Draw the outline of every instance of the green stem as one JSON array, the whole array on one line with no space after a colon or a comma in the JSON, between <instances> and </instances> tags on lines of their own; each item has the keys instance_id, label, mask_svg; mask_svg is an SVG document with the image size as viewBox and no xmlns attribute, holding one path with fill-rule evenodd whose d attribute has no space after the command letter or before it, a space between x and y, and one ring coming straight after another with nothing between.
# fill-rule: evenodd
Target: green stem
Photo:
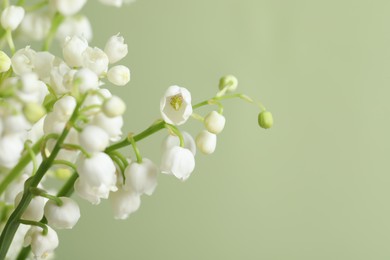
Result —
<instances>
[{"instance_id":1,"label":"green stem","mask_svg":"<svg viewBox=\"0 0 390 260\"><path fill-rule=\"evenodd\" d=\"M56 196L51 195L49 194L45 191L39 188L33 187L31 187L30 190L31 193L36 196L40 196L48 199L54 201L57 205L58 206L62 206L63 204L62 200Z\"/></svg>"},{"instance_id":2,"label":"green stem","mask_svg":"<svg viewBox=\"0 0 390 260\"><path fill-rule=\"evenodd\" d=\"M20 202L11 215L6 224L1 234L0 239L0 259L4 259L15 234L20 224L19 220L33 198L33 194L30 192L30 188L37 187L40 182L46 173L52 165L52 164L59 152L64 141L78 116L78 112L86 96L84 96L82 100L77 104L75 109L65 127L62 133L58 139L50 155L47 159L43 160L36 173L28 184L26 184L25 191Z\"/></svg>"},{"instance_id":3,"label":"green stem","mask_svg":"<svg viewBox=\"0 0 390 260\"><path fill-rule=\"evenodd\" d=\"M217 104L217 102L221 100L238 98L250 103L252 103L256 105L262 110L266 110L264 106L261 102L256 102L251 98L248 96L244 94L232 94L230 95L226 95L218 97L215 97L210 99L196 104L191 107L194 109L196 109L203 106Z\"/></svg>"},{"instance_id":4,"label":"green stem","mask_svg":"<svg viewBox=\"0 0 390 260\"><path fill-rule=\"evenodd\" d=\"M42 50L44 51L48 51L52 42L59 27L63 21L64 20L64 16L59 13L56 13L54 16L49 32L44 42L44 44Z\"/></svg>"},{"instance_id":5,"label":"green stem","mask_svg":"<svg viewBox=\"0 0 390 260\"><path fill-rule=\"evenodd\" d=\"M62 144L61 148L63 148L69 150L77 150L81 151L84 155L85 157L90 158L91 156L82 146L74 144L64 143L66 144Z\"/></svg>"},{"instance_id":6,"label":"green stem","mask_svg":"<svg viewBox=\"0 0 390 260\"><path fill-rule=\"evenodd\" d=\"M12 33L10 29L6 30L6 39L12 54L16 53L15 52L15 47L12 36Z\"/></svg>"},{"instance_id":7,"label":"green stem","mask_svg":"<svg viewBox=\"0 0 390 260\"><path fill-rule=\"evenodd\" d=\"M35 221L27 220L20 219L19 222L21 224L36 226L41 227L43 229L42 234L45 235L48 233L48 229L46 225L40 222Z\"/></svg>"},{"instance_id":8,"label":"green stem","mask_svg":"<svg viewBox=\"0 0 390 260\"><path fill-rule=\"evenodd\" d=\"M165 124L165 127L168 129L179 138L180 143L180 147L184 147L184 139L182 134L179 129L175 126L170 124Z\"/></svg>"},{"instance_id":9,"label":"green stem","mask_svg":"<svg viewBox=\"0 0 390 260\"><path fill-rule=\"evenodd\" d=\"M159 121L148 128L142 132L138 134L133 137L135 142L137 142L155 133L164 128L165 128L165 122L163 121ZM121 141L106 148L105 153L109 153L116 150L127 146L131 144L127 137L125 139Z\"/></svg>"},{"instance_id":10,"label":"green stem","mask_svg":"<svg viewBox=\"0 0 390 260\"><path fill-rule=\"evenodd\" d=\"M75 171L76 171L76 166L72 163L68 161L64 160L55 160L54 162L53 160L53 165L64 165L69 167Z\"/></svg>"},{"instance_id":11,"label":"green stem","mask_svg":"<svg viewBox=\"0 0 390 260\"><path fill-rule=\"evenodd\" d=\"M27 141L25 144L25 149L30 156L31 160L32 160L33 166L32 174L33 176L37 169L37 162L34 151L33 150L29 145Z\"/></svg>"},{"instance_id":12,"label":"green stem","mask_svg":"<svg viewBox=\"0 0 390 260\"><path fill-rule=\"evenodd\" d=\"M27 165L31 160L31 156L27 151L21 158L18 163L6 176L0 184L0 195L2 194L11 182L19 176L22 171ZM31 149L34 153L37 153L40 149L40 147L43 141L43 138L39 139L36 143Z\"/></svg>"},{"instance_id":13,"label":"green stem","mask_svg":"<svg viewBox=\"0 0 390 260\"><path fill-rule=\"evenodd\" d=\"M135 153L137 159L137 163L141 164L142 162L142 157L132 134L129 134L128 137L128 139L132 146Z\"/></svg>"}]
</instances>

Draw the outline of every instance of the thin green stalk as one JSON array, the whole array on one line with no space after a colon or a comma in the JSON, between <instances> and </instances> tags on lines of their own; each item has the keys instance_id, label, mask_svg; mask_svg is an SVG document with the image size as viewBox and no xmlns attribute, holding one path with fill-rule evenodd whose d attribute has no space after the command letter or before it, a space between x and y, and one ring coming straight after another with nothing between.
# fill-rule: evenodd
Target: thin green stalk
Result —
<instances>
[{"instance_id":1,"label":"thin green stalk","mask_svg":"<svg viewBox=\"0 0 390 260\"><path fill-rule=\"evenodd\" d=\"M165 122L163 121L157 122L159 123L154 124L142 132L138 134L133 137L135 142L137 142L155 133L164 128L165 128ZM127 137L125 139L121 141L106 148L105 153L107 153L107 154L118 149L125 147L131 144Z\"/></svg>"},{"instance_id":2,"label":"thin green stalk","mask_svg":"<svg viewBox=\"0 0 390 260\"><path fill-rule=\"evenodd\" d=\"M44 44L42 48L43 51L48 51L54 38L59 27L63 21L64 20L64 16L57 12L54 16L49 32L44 42Z\"/></svg>"},{"instance_id":3,"label":"thin green stalk","mask_svg":"<svg viewBox=\"0 0 390 260\"><path fill-rule=\"evenodd\" d=\"M45 235L48 233L48 227L44 224L40 222L28 220L21 219L20 218L19 223L27 225L37 226L42 228L42 234Z\"/></svg>"},{"instance_id":4,"label":"thin green stalk","mask_svg":"<svg viewBox=\"0 0 390 260\"><path fill-rule=\"evenodd\" d=\"M17 165L9 172L0 184L0 195L3 193L10 183L20 175L22 171L27 165L31 160L31 156L30 155L27 151L21 158ZM43 141L43 137L41 139L37 141L31 149L34 153L37 153L40 149L41 145Z\"/></svg>"}]
</instances>

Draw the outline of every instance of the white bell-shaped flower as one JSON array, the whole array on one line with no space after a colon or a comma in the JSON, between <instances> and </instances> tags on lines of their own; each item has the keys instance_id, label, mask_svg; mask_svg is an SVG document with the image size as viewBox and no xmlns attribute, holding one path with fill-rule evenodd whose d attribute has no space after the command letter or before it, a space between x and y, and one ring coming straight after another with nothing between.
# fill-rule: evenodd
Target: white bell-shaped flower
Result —
<instances>
[{"instance_id":1,"label":"white bell-shaped flower","mask_svg":"<svg viewBox=\"0 0 390 260\"><path fill-rule=\"evenodd\" d=\"M13 31L17 28L22 21L25 13L25 10L20 6L16 6L12 5L7 7L2 11L1 18L1 24L4 29Z\"/></svg>"},{"instance_id":2,"label":"white bell-shaped flower","mask_svg":"<svg viewBox=\"0 0 390 260\"><path fill-rule=\"evenodd\" d=\"M47 199L43 197L39 196L34 196L36 197L33 197L30 203L24 212L21 218L27 220L36 221L40 221L42 218L44 214L44 206ZM19 204L22 198L23 194L23 192L21 192L16 196L15 201L15 207Z\"/></svg>"},{"instance_id":3,"label":"white bell-shaped flower","mask_svg":"<svg viewBox=\"0 0 390 260\"><path fill-rule=\"evenodd\" d=\"M33 62L35 58L36 54L36 52L28 46L26 48L20 49L11 57L12 68L16 75L22 75L26 73L33 72L34 67L34 63Z\"/></svg>"},{"instance_id":4,"label":"white bell-shaped flower","mask_svg":"<svg viewBox=\"0 0 390 260\"><path fill-rule=\"evenodd\" d=\"M41 104L44 100L45 96L49 93L47 87L44 82L38 79L38 74L34 73L27 72L22 75L21 75L20 79L22 84L20 89L18 89L17 93L20 99L27 103L28 102L32 102Z\"/></svg>"},{"instance_id":5,"label":"white bell-shaped flower","mask_svg":"<svg viewBox=\"0 0 390 260\"><path fill-rule=\"evenodd\" d=\"M102 113L100 113L95 116L91 122L91 124L98 126L104 130L106 131L109 136L111 141L116 141L120 140L122 133L123 120L122 116L112 117L108 117Z\"/></svg>"},{"instance_id":6,"label":"white bell-shaped flower","mask_svg":"<svg viewBox=\"0 0 390 260\"><path fill-rule=\"evenodd\" d=\"M105 46L104 51L107 55L110 63L115 63L121 60L122 59L127 55L128 51L128 45L124 43L124 38L118 34L117 35L111 36L107 42Z\"/></svg>"},{"instance_id":7,"label":"white bell-shaped flower","mask_svg":"<svg viewBox=\"0 0 390 260\"><path fill-rule=\"evenodd\" d=\"M135 161L128 165L128 166L125 170L125 174L126 180L125 185L122 187L126 190L132 190L137 193L141 195L142 194L152 195L157 185L157 177L159 170L157 166L150 160L146 158L142 158L142 164Z\"/></svg>"},{"instance_id":8,"label":"white bell-shaped flower","mask_svg":"<svg viewBox=\"0 0 390 260\"><path fill-rule=\"evenodd\" d=\"M108 145L109 143L109 136L104 130L97 126L91 125L89 125L84 128L79 136L79 142L82 147L88 152L91 153L103 152Z\"/></svg>"},{"instance_id":9,"label":"white bell-shaped flower","mask_svg":"<svg viewBox=\"0 0 390 260\"><path fill-rule=\"evenodd\" d=\"M105 115L109 117L115 117L123 115L126 109L126 105L124 101L120 98L117 96L112 96L112 97L108 99L103 103L102 110Z\"/></svg>"},{"instance_id":10,"label":"white bell-shaped flower","mask_svg":"<svg viewBox=\"0 0 390 260\"><path fill-rule=\"evenodd\" d=\"M2 119L5 121L3 121L4 125L3 124L4 129L3 130L5 135L19 134L23 134L32 127L31 126L30 124L22 114L18 114L20 115L12 115Z\"/></svg>"},{"instance_id":11,"label":"white bell-shaped flower","mask_svg":"<svg viewBox=\"0 0 390 260\"><path fill-rule=\"evenodd\" d=\"M44 214L47 220L49 225L57 229L69 229L73 228L78 221L80 217L80 210L78 204L73 200L69 198L65 197L58 198L62 201L62 206L57 205L53 200L48 200L44 208Z\"/></svg>"},{"instance_id":12,"label":"white bell-shaped flower","mask_svg":"<svg viewBox=\"0 0 390 260\"><path fill-rule=\"evenodd\" d=\"M28 12L24 17L19 27L19 30L21 34L21 37L27 41L29 40L40 41L44 39L48 33L50 29L51 24L51 20L49 15L48 13L38 12Z\"/></svg>"},{"instance_id":13,"label":"white bell-shaped flower","mask_svg":"<svg viewBox=\"0 0 390 260\"><path fill-rule=\"evenodd\" d=\"M66 63L71 67L79 67L83 65L83 53L88 47L88 43L86 39L85 38L74 35L75 36L65 38L65 42L63 48L63 56Z\"/></svg>"},{"instance_id":14,"label":"white bell-shaped flower","mask_svg":"<svg viewBox=\"0 0 390 260\"><path fill-rule=\"evenodd\" d=\"M164 140L162 144L162 150L164 151L170 149L175 146L179 146L180 145L180 141L179 137L169 134ZM184 141L184 148L186 148L190 150L193 154L195 157L196 153L196 146L195 142L193 138L188 132L182 131L181 133L183 137Z\"/></svg>"},{"instance_id":15,"label":"white bell-shaped flower","mask_svg":"<svg viewBox=\"0 0 390 260\"><path fill-rule=\"evenodd\" d=\"M76 99L72 96L65 96L60 99L56 101L56 102L53 106L53 112L56 116L58 120L62 121L66 121L65 122L69 120L77 104L77 103Z\"/></svg>"},{"instance_id":16,"label":"white bell-shaped flower","mask_svg":"<svg viewBox=\"0 0 390 260\"><path fill-rule=\"evenodd\" d=\"M83 7L86 4L87 0L51 0L51 3L58 12L65 16L71 16L79 12Z\"/></svg>"},{"instance_id":17,"label":"white bell-shaped flower","mask_svg":"<svg viewBox=\"0 0 390 260\"><path fill-rule=\"evenodd\" d=\"M91 195L96 194L96 197L103 198L107 198L110 191L117 191L116 183L117 179L115 172L116 172L116 168L112 160L107 154L100 152L92 155L92 157L88 158L81 156L77 162L77 170L79 174L80 183L78 183L78 189L75 191L79 191L81 197L85 197Z\"/></svg>"},{"instance_id":18,"label":"white bell-shaped flower","mask_svg":"<svg viewBox=\"0 0 390 260\"><path fill-rule=\"evenodd\" d=\"M175 85L168 88L160 102L160 111L164 121L170 124L176 125L180 125L185 123L192 113L191 96L190 92L186 89Z\"/></svg>"},{"instance_id":19,"label":"white bell-shaped flower","mask_svg":"<svg viewBox=\"0 0 390 260\"><path fill-rule=\"evenodd\" d=\"M24 148L24 143L21 137L17 134L10 134L4 136L0 138L0 166L7 168L11 168L15 166L18 162L21 156L21 154Z\"/></svg>"},{"instance_id":20,"label":"white bell-shaped flower","mask_svg":"<svg viewBox=\"0 0 390 260\"><path fill-rule=\"evenodd\" d=\"M127 84L130 80L130 69L125 66L121 65L117 65L112 67L111 67L107 74L107 77L109 81L115 85L119 86L123 86Z\"/></svg>"},{"instance_id":21,"label":"white bell-shaped flower","mask_svg":"<svg viewBox=\"0 0 390 260\"><path fill-rule=\"evenodd\" d=\"M17 258L20 252L20 250L24 243L24 239L26 234L30 228L32 226L28 225L20 224L13 238L10 246L5 259L8 260L18 259ZM1 225L0 228L1 230Z\"/></svg>"},{"instance_id":22,"label":"white bell-shaped flower","mask_svg":"<svg viewBox=\"0 0 390 260\"><path fill-rule=\"evenodd\" d=\"M93 89L97 89L99 85L99 80L97 74L91 70L87 68L83 68L79 70L78 70L74 76L74 81L79 83L78 84L80 93L84 93L89 90Z\"/></svg>"},{"instance_id":23,"label":"white bell-shaped flower","mask_svg":"<svg viewBox=\"0 0 390 260\"><path fill-rule=\"evenodd\" d=\"M54 63L55 57L54 55L46 51L42 52L37 52L33 60L34 66L34 72L38 75L39 79L46 82L50 82L50 73Z\"/></svg>"},{"instance_id":24,"label":"white bell-shaped flower","mask_svg":"<svg viewBox=\"0 0 390 260\"><path fill-rule=\"evenodd\" d=\"M48 230L47 234L42 234L43 228L36 226L32 226L25 236L24 243L24 247L31 245L31 250L35 257L39 259L44 259L55 250L59 246L59 242L57 234L51 227L47 226Z\"/></svg>"},{"instance_id":25,"label":"white bell-shaped flower","mask_svg":"<svg viewBox=\"0 0 390 260\"><path fill-rule=\"evenodd\" d=\"M195 161L194 156L190 150L179 146L175 146L167 150L163 151L161 164L160 168L163 173L172 174L179 179L183 181L187 179L193 171L195 167Z\"/></svg>"},{"instance_id":26,"label":"white bell-shaped flower","mask_svg":"<svg viewBox=\"0 0 390 260\"><path fill-rule=\"evenodd\" d=\"M215 111L211 111L204 119L204 124L207 130L211 133L215 134L219 134L224 128L226 120L224 116L219 113Z\"/></svg>"},{"instance_id":27,"label":"white bell-shaped flower","mask_svg":"<svg viewBox=\"0 0 390 260\"><path fill-rule=\"evenodd\" d=\"M5 72L9 70L11 66L11 60L7 54L5 52L1 51L0 52L0 73Z\"/></svg>"},{"instance_id":28,"label":"white bell-shaped flower","mask_svg":"<svg viewBox=\"0 0 390 260\"><path fill-rule=\"evenodd\" d=\"M215 151L216 147L217 137L215 134L211 133L206 130L201 131L199 134L196 138L196 144L198 148L202 153L207 154L211 154Z\"/></svg>"},{"instance_id":29,"label":"white bell-shaped flower","mask_svg":"<svg viewBox=\"0 0 390 260\"><path fill-rule=\"evenodd\" d=\"M141 202L140 195L132 190L127 190L119 189L118 191L114 192L111 193L109 198L111 202L111 204L115 219L127 219L130 214L138 210L140 206Z\"/></svg>"},{"instance_id":30,"label":"white bell-shaped flower","mask_svg":"<svg viewBox=\"0 0 390 260\"><path fill-rule=\"evenodd\" d=\"M70 92L71 90L72 89L68 88L69 84L64 84L64 78L71 69L69 67L65 62L61 61L61 62L53 67L52 68L50 74L50 84L53 90L58 94L64 94ZM72 81L73 83L73 79L72 77Z\"/></svg>"},{"instance_id":31,"label":"white bell-shaped flower","mask_svg":"<svg viewBox=\"0 0 390 260\"><path fill-rule=\"evenodd\" d=\"M66 17L59 27L56 34L56 38L61 42L59 43L63 43L66 38L66 37L76 35L82 37L83 37L89 42L91 41L93 33L92 32L92 28L90 23L87 17L83 15L76 15L78 16L74 16Z\"/></svg>"},{"instance_id":32,"label":"white bell-shaped flower","mask_svg":"<svg viewBox=\"0 0 390 260\"><path fill-rule=\"evenodd\" d=\"M101 198L106 199L107 199L109 195L109 191L107 191L107 188L103 186L101 188L99 187L97 188L90 185L84 180L80 178L78 179L77 179L74 185L74 188L77 194L82 198L88 201L94 205L98 205L100 203L101 199Z\"/></svg>"},{"instance_id":33,"label":"white bell-shaped flower","mask_svg":"<svg viewBox=\"0 0 390 260\"><path fill-rule=\"evenodd\" d=\"M88 68L94 72L99 76L106 72L107 72L109 60L105 52L104 52L100 49L96 47L92 48L93 47L87 47L85 51L84 51L82 55L83 57L83 66L87 68Z\"/></svg>"}]
</instances>

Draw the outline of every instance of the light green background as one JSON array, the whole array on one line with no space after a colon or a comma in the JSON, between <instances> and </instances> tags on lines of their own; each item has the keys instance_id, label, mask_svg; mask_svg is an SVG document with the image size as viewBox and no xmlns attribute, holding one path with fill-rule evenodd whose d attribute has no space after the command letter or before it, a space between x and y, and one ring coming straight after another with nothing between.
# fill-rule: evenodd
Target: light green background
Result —
<instances>
[{"instance_id":1,"label":"light green background","mask_svg":"<svg viewBox=\"0 0 390 260\"><path fill-rule=\"evenodd\" d=\"M257 127L257 109L245 103L230 101L226 103L227 128L219 137L216 153L210 156L197 155L196 170L187 182L182 183L169 176L160 176L158 188L152 197L143 197L141 209L125 221L114 221L107 200L97 207L81 201L82 218L74 230L60 232L60 246L57 251L59 259L205 260L218 259L304 260L390 260L390 172L389 161L390 34L390 0L380 0L142 0L119 10L100 5L91 0L85 10L95 28L94 45L103 46L109 36L120 31L129 45L129 54L124 63L132 69L132 82L127 86L112 91L123 96L128 105L125 131L139 132L159 116L159 99L168 86L176 84L190 89L195 102L214 95L219 76L229 73L236 75L240 80L239 90L263 101L275 118L275 128L266 131ZM161 133L139 145L143 154L159 162L161 140L165 135ZM201 128L196 122L183 127L195 135Z\"/></svg>"}]
</instances>

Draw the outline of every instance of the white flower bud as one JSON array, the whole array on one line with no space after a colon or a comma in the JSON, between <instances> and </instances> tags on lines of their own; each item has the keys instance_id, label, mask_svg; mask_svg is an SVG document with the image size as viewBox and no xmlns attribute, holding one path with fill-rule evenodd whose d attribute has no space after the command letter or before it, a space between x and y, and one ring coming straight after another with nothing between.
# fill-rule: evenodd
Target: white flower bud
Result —
<instances>
[{"instance_id":1,"label":"white flower bud","mask_svg":"<svg viewBox=\"0 0 390 260\"><path fill-rule=\"evenodd\" d=\"M110 199L115 219L126 219L132 213L138 210L141 204L140 195L135 192L131 190L125 190L119 189L118 191L114 192L111 193L109 199Z\"/></svg>"},{"instance_id":2,"label":"white flower bud","mask_svg":"<svg viewBox=\"0 0 390 260\"><path fill-rule=\"evenodd\" d=\"M195 142L193 138L188 132L182 131L181 133L183 137L184 141L184 148L186 148L190 150L193 154L195 157L196 153L196 146ZM168 135L165 139L162 144L162 150L164 151L170 149L175 146L179 146L180 144L180 138L174 135Z\"/></svg>"},{"instance_id":3,"label":"white flower bud","mask_svg":"<svg viewBox=\"0 0 390 260\"><path fill-rule=\"evenodd\" d=\"M33 62L35 58L36 54L36 52L28 46L24 48L19 50L15 53L11 59L12 67L13 71L18 75L22 75L26 73L33 72L34 66Z\"/></svg>"},{"instance_id":4,"label":"white flower bud","mask_svg":"<svg viewBox=\"0 0 390 260\"><path fill-rule=\"evenodd\" d=\"M224 128L226 120L224 116L215 111L211 111L204 119L204 124L207 130L212 133L215 134L219 134Z\"/></svg>"},{"instance_id":5,"label":"white flower bud","mask_svg":"<svg viewBox=\"0 0 390 260\"><path fill-rule=\"evenodd\" d=\"M152 195L157 185L157 177L159 170L157 166L150 160L146 158L142 158L142 164L135 161L128 165L128 166L125 170L125 174L126 180L125 184L123 188L126 190L132 190L137 193L141 195L143 194Z\"/></svg>"},{"instance_id":6,"label":"white flower bud","mask_svg":"<svg viewBox=\"0 0 390 260\"><path fill-rule=\"evenodd\" d=\"M108 99L103 103L102 110L104 114L108 117L115 117L123 115L126 109L126 105L124 101L120 98L116 96L112 96L112 97Z\"/></svg>"},{"instance_id":7,"label":"white flower bud","mask_svg":"<svg viewBox=\"0 0 390 260\"><path fill-rule=\"evenodd\" d=\"M65 38L65 42L63 48L63 55L64 59L69 66L72 67L79 67L83 65L83 53L88 47L88 43L86 39L85 38L74 35L74 36Z\"/></svg>"},{"instance_id":8,"label":"white flower bud","mask_svg":"<svg viewBox=\"0 0 390 260\"><path fill-rule=\"evenodd\" d=\"M91 124L98 126L107 132L109 136L111 141L118 141L121 137L122 134L123 120L122 116L112 117L108 117L101 113L100 113L95 116L91 122Z\"/></svg>"},{"instance_id":9,"label":"white flower bud","mask_svg":"<svg viewBox=\"0 0 390 260\"><path fill-rule=\"evenodd\" d=\"M50 74L50 84L53 90L58 94L64 94L72 90L68 88L68 84L64 84L64 79L66 74L71 70L67 65L65 62L60 62L60 63L52 68ZM73 76L71 81L72 83L73 81Z\"/></svg>"},{"instance_id":10,"label":"white flower bud","mask_svg":"<svg viewBox=\"0 0 390 260\"><path fill-rule=\"evenodd\" d=\"M33 70L38 76L40 80L42 80L46 82L50 82L50 73L53 66L54 61L55 57L54 55L46 51L42 52L37 52L33 60L34 69Z\"/></svg>"},{"instance_id":11,"label":"white flower bud","mask_svg":"<svg viewBox=\"0 0 390 260\"><path fill-rule=\"evenodd\" d=\"M24 8L23 7L11 5L4 9L1 15L1 24L4 29L13 31L17 28L23 19L25 12Z\"/></svg>"},{"instance_id":12,"label":"white flower bud","mask_svg":"<svg viewBox=\"0 0 390 260\"><path fill-rule=\"evenodd\" d=\"M164 121L170 124L177 125L181 125L185 123L191 115L192 113L191 96L190 92L186 89L178 86L170 86L167 90L162 98L160 102L160 111Z\"/></svg>"},{"instance_id":13,"label":"white flower bud","mask_svg":"<svg viewBox=\"0 0 390 260\"><path fill-rule=\"evenodd\" d=\"M29 40L40 41L44 39L48 33L50 29L51 24L51 20L48 14L47 13L37 12L28 12L23 19L19 29L23 38L27 38L25 40Z\"/></svg>"},{"instance_id":14,"label":"white flower bud","mask_svg":"<svg viewBox=\"0 0 390 260\"><path fill-rule=\"evenodd\" d=\"M88 42L90 42L92 38L92 28L90 23L87 17L82 15L76 15L78 16L74 16L66 17L59 27L56 34L56 37L62 44L66 38L67 37L76 35L80 37L84 37Z\"/></svg>"},{"instance_id":15,"label":"white flower bud","mask_svg":"<svg viewBox=\"0 0 390 260\"><path fill-rule=\"evenodd\" d=\"M92 153L102 152L108 146L109 142L109 137L107 133L102 129L99 127L92 125L87 125L83 130L79 136L79 140L80 144L87 152Z\"/></svg>"},{"instance_id":16,"label":"white flower bud","mask_svg":"<svg viewBox=\"0 0 390 260\"><path fill-rule=\"evenodd\" d=\"M111 36L107 42L105 46L104 51L107 55L110 63L115 63L121 60L122 59L127 55L128 51L128 45L124 43L124 38L118 34L117 35Z\"/></svg>"},{"instance_id":17,"label":"white flower bud","mask_svg":"<svg viewBox=\"0 0 390 260\"><path fill-rule=\"evenodd\" d=\"M77 103L76 99L72 96L64 96L64 97L60 99L54 104L53 109L53 114L54 112L57 117L57 120L63 121L65 122L69 120L77 104Z\"/></svg>"},{"instance_id":18,"label":"white flower bud","mask_svg":"<svg viewBox=\"0 0 390 260\"><path fill-rule=\"evenodd\" d=\"M10 184L4 192L4 199L6 203L10 205L14 204L16 197L19 193L23 191L25 181L30 177L26 174L21 175L23 176L18 177L15 181Z\"/></svg>"},{"instance_id":19,"label":"white flower bud","mask_svg":"<svg viewBox=\"0 0 390 260\"><path fill-rule=\"evenodd\" d=\"M95 72L87 68L83 68L79 70L78 70L74 76L73 81L74 79L75 84L78 84L80 93L84 93L89 90L92 89L97 89L99 85L99 81L98 77Z\"/></svg>"},{"instance_id":20,"label":"white flower bud","mask_svg":"<svg viewBox=\"0 0 390 260\"><path fill-rule=\"evenodd\" d=\"M203 130L196 138L196 143L198 148L202 153L207 154L211 154L215 151L216 147L217 138L215 134L211 133L206 130Z\"/></svg>"},{"instance_id":21,"label":"white flower bud","mask_svg":"<svg viewBox=\"0 0 390 260\"><path fill-rule=\"evenodd\" d=\"M40 119L46 114L46 112L45 108L41 105L37 103L30 102L26 104L25 105L23 108L23 112L27 120L32 123L35 123Z\"/></svg>"},{"instance_id":22,"label":"white flower bud","mask_svg":"<svg viewBox=\"0 0 390 260\"><path fill-rule=\"evenodd\" d=\"M8 56L7 54L2 51L0 51L0 73L3 72L5 72L9 70L11 66L11 60Z\"/></svg>"},{"instance_id":23,"label":"white flower bud","mask_svg":"<svg viewBox=\"0 0 390 260\"><path fill-rule=\"evenodd\" d=\"M120 65L118 65L111 68L110 69L107 74L107 77L109 81L115 85L119 86L123 86L127 84L130 80L130 70L126 66Z\"/></svg>"},{"instance_id":24,"label":"white flower bud","mask_svg":"<svg viewBox=\"0 0 390 260\"><path fill-rule=\"evenodd\" d=\"M219 89L222 90L225 88L226 88L227 92L233 92L237 89L238 83L238 81L236 77L232 75L227 75L223 77L222 77L219 82Z\"/></svg>"},{"instance_id":25,"label":"white flower bud","mask_svg":"<svg viewBox=\"0 0 390 260\"><path fill-rule=\"evenodd\" d=\"M42 232L44 230L40 227L36 226L32 226L25 236L24 245L25 247L31 244L31 250L35 257L39 259L43 259L57 248L59 244L59 242L57 234L51 227L47 226L48 229L48 233L44 235Z\"/></svg>"},{"instance_id":26,"label":"white flower bud","mask_svg":"<svg viewBox=\"0 0 390 260\"><path fill-rule=\"evenodd\" d=\"M162 160L160 168L163 173L172 174L179 179L183 181L189 178L190 175L193 171L195 167L195 161L194 156L191 151L185 148L179 146L175 146L163 152L162 156Z\"/></svg>"},{"instance_id":27,"label":"white flower bud","mask_svg":"<svg viewBox=\"0 0 390 260\"><path fill-rule=\"evenodd\" d=\"M56 10L60 13L65 16L71 16L75 14L81 10L85 4L86 4L87 0L51 0L52 4Z\"/></svg>"},{"instance_id":28,"label":"white flower bud","mask_svg":"<svg viewBox=\"0 0 390 260\"><path fill-rule=\"evenodd\" d=\"M100 49L96 47L94 48L88 47L82 54L83 62L83 66L87 68L88 68L94 72L99 76L106 72L107 72L108 67L108 63L109 63L107 55Z\"/></svg>"},{"instance_id":29,"label":"white flower bud","mask_svg":"<svg viewBox=\"0 0 390 260\"><path fill-rule=\"evenodd\" d=\"M44 208L44 214L47 220L49 225L55 228L60 229L71 229L76 224L80 217L80 211L79 207L77 203L71 199L66 197L62 197L58 198L62 201L62 206L57 205L53 200L48 200Z\"/></svg>"},{"instance_id":30,"label":"white flower bud","mask_svg":"<svg viewBox=\"0 0 390 260\"><path fill-rule=\"evenodd\" d=\"M33 198L28 206L24 212L22 216L22 219L34 221L40 221L44 215L44 206L47 199L44 198L40 196L35 196ZM23 194L23 192L21 192L16 196L15 201L15 207L19 204L22 198Z\"/></svg>"}]
</instances>

